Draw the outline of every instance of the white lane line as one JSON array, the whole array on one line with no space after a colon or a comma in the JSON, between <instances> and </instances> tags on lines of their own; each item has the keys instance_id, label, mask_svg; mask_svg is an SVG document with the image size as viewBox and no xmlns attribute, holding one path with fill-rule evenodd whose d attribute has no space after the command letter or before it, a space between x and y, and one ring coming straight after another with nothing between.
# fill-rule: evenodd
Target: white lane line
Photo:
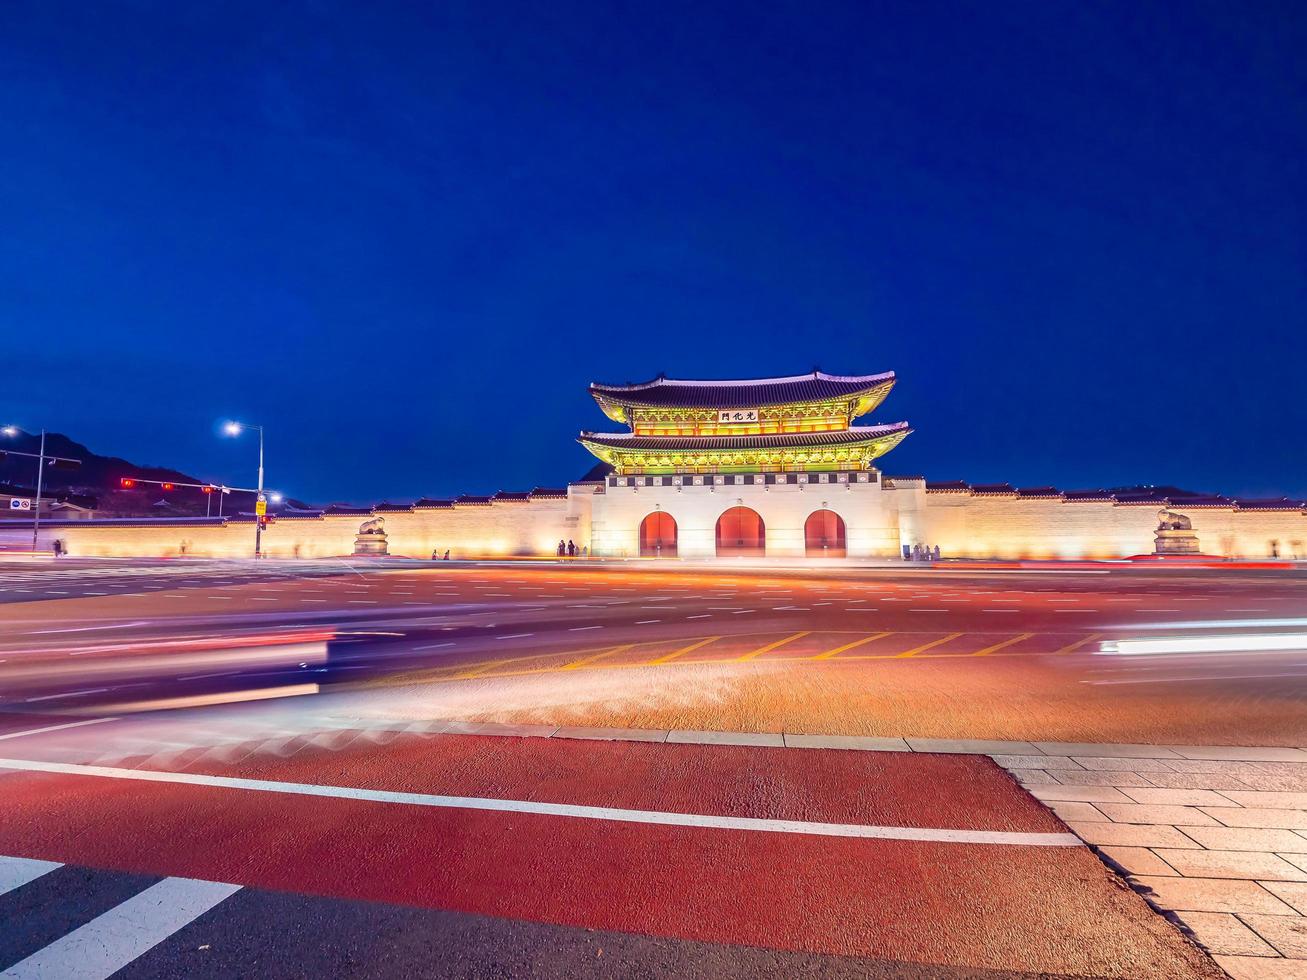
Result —
<instances>
[{"instance_id":1,"label":"white lane line","mask_svg":"<svg viewBox=\"0 0 1307 980\"><path fill-rule=\"evenodd\" d=\"M686 619L690 619L711 618L711 614L698 614L696 615L691 615L686 617Z\"/></svg>"},{"instance_id":2,"label":"white lane line","mask_svg":"<svg viewBox=\"0 0 1307 980\"><path fill-rule=\"evenodd\" d=\"M635 625L644 625L660 623L662 620L653 619L655 620L636 621Z\"/></svg>"},{"instance_id":3,"label":"white lane line","mask_svg":"<svg viewBox=\"0 0 1307 980\"><path fill-rule=\"evenodd\" d=\"M440 643L417 646L412 648L416 651L434 649L452 646L455 645L454 641Z\"/></svg>"},{"instance_id":4,"label":"white lane line","mask_svg":"<svg viewBox=\"0 0 1307 980\"><path fill-rule=\"evenodd\" d=\"M1010 613L1015 614L1021 612L1021 610L1013 609L982 609L981 613Z\"/></svg>"},{"instance_id":5,"label":"white lane line","mask_svg":"<svg viewBox=\"0 0 1307 980\"><path fill-rule=\"evenodd\" d=\"M57 976L63 980L105 980L241 889L238 885L179 878L166 878L53 942L0 974L2 980L38 980Z\"/></svg>"},{"instance_id":6,"label":"white lane line","mask_svg":"<svg viewBox=\"0 0 1307 980\"><path fill-rule=\"evenodd\" d=\"M0 896L14 890L60 867L60 863L16 857L0 856Z\"/></svg>"},{"instance_id":7,"label":"white lane line","mask_svg":"<svg viewBox=\"0 0 1307 980\"><path fill-rule=\"evenodd\" d=\"M601 625L591 625L593 626L588 626L569 628L569 631L581 631L598 629L603 628Z\"/></svg>"},{"instance_id":8,"label":"white lane line","mask_svg":"<svg viewBox=\"0 0 1307 980\"><path fill-rule=\"evenodd\" d=\"M115 717L104 717L48 726L40 728L8 733L0 735L0 741L72 728L119 720Z\"/></svg>"},{"instance_id":9,"label":"white lane line","mask_svg":"<svg viewBox=\"0 0 1307 980\"><path fill-rule=\"evenodd\" d=\"M1016 832L824 823L790 820L626 809L492 798L464 797L217 776L188 772L171 772L0 758L0 768L60 774L198 786L444 808L545 815L646 824L841 837L928 841L948 843L998 844L1037 846L1083 846L1075 834L1043 832Z\"/></svg>"},{"instance_id":10,"label":"white lane line","mask_svg":"<svg viewBox=\"0 0 1307 980\"><path fill-rule=\"evenodd\" d=\"M527 633L511 634L498 636L495 638L501 640L530 637L535 634L529 632Z\"/></svg>"}]
</instances>

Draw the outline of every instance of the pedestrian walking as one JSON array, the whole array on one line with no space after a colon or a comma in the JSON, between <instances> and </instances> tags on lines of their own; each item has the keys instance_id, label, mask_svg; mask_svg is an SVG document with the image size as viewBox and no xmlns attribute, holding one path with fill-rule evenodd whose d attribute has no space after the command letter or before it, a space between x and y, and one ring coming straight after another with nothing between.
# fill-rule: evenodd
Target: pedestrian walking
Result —
<instances>
[{"instance_id":1,"label":"pedestrian walking","mask_svg":"<svg viewBox=\"0 0 1307 980\"><path fill-rule=\"evenodd\" d=\"M573 541L569 539L567 542L566 552L568 557L576 557L576 547Z\"/></svg>"}]
</instances>

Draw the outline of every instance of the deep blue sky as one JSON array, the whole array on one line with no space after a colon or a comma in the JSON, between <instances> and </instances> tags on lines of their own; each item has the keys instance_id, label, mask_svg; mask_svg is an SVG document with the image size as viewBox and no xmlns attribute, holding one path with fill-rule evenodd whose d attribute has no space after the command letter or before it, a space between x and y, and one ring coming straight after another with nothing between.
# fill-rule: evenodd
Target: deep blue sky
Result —
<instances>
[{"instance_id":1,"label":"deep blue sky","mask_svg":"<svg viewBox=\"0 0 1307 980\"><path fill-rule=\"evenodd\" d=\"M883 462L886 472L1073 488L1151 482L1234 493L1307 495L1307 66L1307 7L1299 3L695 3L13 3L0 11L0 326L5 354L0 420L63 431L101 451L230 481L251 477L253 446L217 439L214 422L230 414L269 426L269 481L305 499L363 501L564 484L593 462L573 440L578 430L612 428L585 394L589 380L706 377L896 370L901 380L876 420L909 419L918 431Z\"/></svg>"}]
</instances>

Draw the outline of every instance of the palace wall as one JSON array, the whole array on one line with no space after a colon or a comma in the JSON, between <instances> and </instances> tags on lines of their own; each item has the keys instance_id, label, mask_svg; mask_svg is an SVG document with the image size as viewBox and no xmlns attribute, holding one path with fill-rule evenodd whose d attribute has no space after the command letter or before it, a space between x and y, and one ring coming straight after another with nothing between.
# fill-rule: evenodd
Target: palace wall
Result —
<instances>
[{"instance_id":1,"label":"palace wall","mask_svg":"<svg viewBox=\"0 0 1307 980\"><path fill-rule=\"evenodd\" d=\"M575 540L578 549L588 544L590 493L585 491L557 497L382 511L390 555L425 558L448 549L455 558L554 555L560 538ZM254 528L252 520L158 520L50 522L41 526L41 546L49 549L56 538L63 542L70 555L105 557L145 556L248 557L253 552ZM265 553L274 558L321 558L353 555L356 532L370 513L353 513L276 519L264 532L262 542ZM21 533L30 546L30 527L28 523ZM17 537L10 546L23 546Z\"/></svg>"},{"instance_id":2,"label":"palace wall","mask_svg":"<svg viewBox=\"0 0 1307 980\"><path fill-rule=\"evenodd\" d=\"M1154 553L1154 535L1161 503L1122 503L1108 499L1066 500L1060 497L1019 497L1008 494L975 494L968 491L927 491L921 480L894 480L892 493L899 498L900 525L904 544L939 545L943 556L973 558L1089 559L1126 557ZM1206 506L1188 507L1179 502L1165 508L1189 517L1203 553L1225 557L1307 557L1307 516L1300 510L1264 510Z\"/></svg>"},{"instance_id":3,"label":"palace wall","mask_svg":"<svg viewBox=\"0 0 1307 980\"><path fill-rule=\"evenodd\" d=\"M815 510L830 509L844 519L849 558L893 558L905 544L937 545L949 558L1048 559L1116 558L1153 553L1159 503L1123 503L1107 499L1083 500L927 489L923 479L883 479L871 472L865 481L820 483L813 473L808 483L757 483L741 475L687 477L680 486L634 482L650 478L610 478L606 484L574 484L565 495L412 508L382 508L391 555L425 558L448 549L455 558L554 555L560 537L605 557L637 557L640 522L657 509L677 520L681 558L715 557L715 523L726 509L742 504L756 510L765 522L768 557L803 557L805 521ZM246 557L252 553L254 528L249 520L194 519L49 521L42 524L41 546L49 549L58 537L72 555ZM1296 509L1242 509L1237 506L1186 506L1177 502L1167 508L1189 517L1203 553L1228 557L1307 558L1307 515ZM278 518L264 533L264 550L274 558L320 558L352 555L357 531L370 512ZM0 528L0 547L30 547L30 523L13 521Z\"/></svg>"}]
</instances>

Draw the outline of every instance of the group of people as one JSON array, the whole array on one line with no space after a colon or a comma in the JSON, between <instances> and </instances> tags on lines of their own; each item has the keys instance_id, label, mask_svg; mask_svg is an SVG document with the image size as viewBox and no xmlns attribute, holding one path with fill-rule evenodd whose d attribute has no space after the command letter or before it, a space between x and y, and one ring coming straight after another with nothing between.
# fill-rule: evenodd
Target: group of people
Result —
<instances>
[{"instance_id":1,"label":"group of people","mask_svg":"<svg viewBox=\"0 0 1307 980\"><path fill-rule=\"evenodd\" d=\"M911 546L902 545L903 561L939 561L941 557L941 550L939 546L922 545L918 543Z\"/></svg>"},{"instance_id":2,"label":"group of people","mask_svg":"<svg viewBox=\"0 0 1307 980\"><path fill-rule=\"evenodd\" d=\"M438 549L433 549L431 560L442 560L442 557ZM443 555L443 560L447 561L450 560L450 550L446 549Z\"/></svg>"},{"instance_id":3,"label":"group of people","mask_svg":"<svg viewBox=\"0 0 1307 980\"><path fill-rule=\"evenodd\" d=\"M583 546L579 551L573 541L560 539L557 548L557 557L565 557L574 558L578 556L582 557L586 557L588 553L588 549Z\"/></svg>"}]
</instances>

